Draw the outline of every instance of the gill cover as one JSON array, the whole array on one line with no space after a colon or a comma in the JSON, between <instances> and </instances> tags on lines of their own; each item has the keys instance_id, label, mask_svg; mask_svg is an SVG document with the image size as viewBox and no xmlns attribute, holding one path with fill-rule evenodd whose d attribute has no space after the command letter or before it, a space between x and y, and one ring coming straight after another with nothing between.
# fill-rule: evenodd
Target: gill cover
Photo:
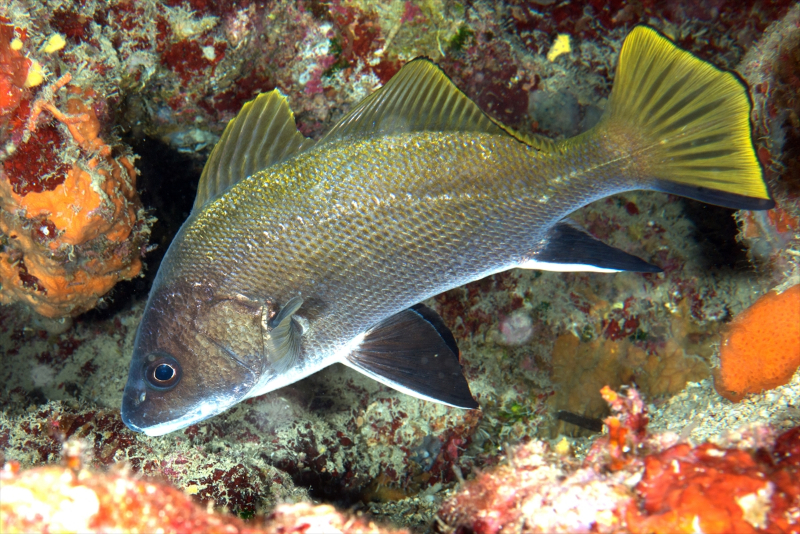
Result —
<instances>
[{"instance_id":1,"label":"gill cover","mask_svg":"<svg viewBox=\"0 0 800 534\"><path fill-rule=\"evenodd\" d=\"M134 350L121 409L123 421L132 429L152 435L161 435L187 426L223 411L245 398L263 373L261 307L246 299L205 299L206 295L198 295L193 286L177 283L166 289L157 277L156 285L146 307L134 344Z\"/></svg>"}]
</instances>

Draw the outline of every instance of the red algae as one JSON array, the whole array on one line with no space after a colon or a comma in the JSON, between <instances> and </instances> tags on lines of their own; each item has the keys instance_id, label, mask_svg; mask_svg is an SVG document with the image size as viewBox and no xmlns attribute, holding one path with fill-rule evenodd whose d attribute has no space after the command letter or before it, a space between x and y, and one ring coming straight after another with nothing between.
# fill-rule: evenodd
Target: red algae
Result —
<instances>
[{"instance_id":1,"label":"red algae","mask_svg":"<svg viewBox=\"0 0 800 534\"><path fill-rule=\"evenodd\" d=\"M212 66L221 59L221 57L211 60L206 57L199 43L193 40L184 40L174 44L162 54L161 59L162 64L171 68L184 82L188 82L195 76L202 75L207 68ZM215 49L215 57L217 52Z\"/></svg>"},{"instance_id":2,"label":"red algae","mask_svg":"<svg viewBox=\"0 0 800 534\"><path fill-rule=\"evenodd\" d=\"M78 12L62 8L55 11L51 20L51 25L68 39L78 43L85 40L92 19Z\"/></svg>"},{"instance_id":3,"label":"red algae","mask_svg":"<svg viewBox=\"0 0 800 534\"><path fill-rule=\"evenodd\" d=\"M20 103L25 93L25 83L31 63L30 59L26 58L23 54L11 47L11 42L15 35L14 28L7 24L4 18L0 16L0 127L3 127L4 116L14 110Z\"/></svg>"},{"instance_id":4,"label":"red algae","mask_svg":"<svg viewBox=\"0 0 800 534\"><path fill-rule=\"evenodd\" d=\"M268 516L255 518L248 522L230 514L215 512L209 507L201 507L185 493L163 482L144 480L119 470L107 473L96 472L82 467L79 453L65 456L65 466L49 466L20 471L18 464L8 463L0 474L0 528L4 533L47 532L99 533L106 532L152 532L212 534L281 534L308 532L339 532L344 534L369 531L378 534L408 532L381 527L367 520L339 512L331 506L316 506L306 503L279 506ZM73 442L66 448L80 448Z\"/></svg>"},{"instance_id":5,"label":"red algae","mask_svg":"<svg viewBox=\"0 0 800 534\"><path fill-rule=\"evenodd\" d=\"M796 514L800 496L800 483L796 466L779 464L775 465L748 451L724 449L711 444L706 444L693 448L685 443L644 458L645 468L642 480L634 489L640 497L638 506L629 506L624 513L630 532L660 534L701 532L710 534L772 532L788 532L798 527ZM794 437L798 429L793 429L779 439L779 443Z\"/></svg>"},{"instance_id":6,"label":"red algae","mask_svg":"<svg viewBox=\"0 0 800 534\"><path fill-rule=\"evenodd\" d=\"M674 444L676 437L649 435L646 429L648 418L639 394L632 388L623 396L605 387L602 394L611 407L612 415L605 420L606 433L595 442L584 460L579 462L569 456L569 446L565 441L554 447L535 440L511 450L506 463L478 474L444 503L439 513L444 525L439 532L472 532L476 534L496 534L509 531L531 533L560 531L579 532L626 532L655 534L704 532L715 533L796 532L800 526L800 487L797 456L800 428L794 428L778 436L767 449L750 450L706 444L695 447L685 443Z\"/></svg>"},{"instance_id":7,"label":"red algae","mask_svg":"<svg viewBox=\"0 0 800 534\"><path fill-rule=\"evenodd\" d=\"M58 152L65 143L55 125L38 128L37 134L27 141L17 146L13 154L1 163L15 194L24 196L32 192L39 193L53 190L63 183L71 166L59 160Z\"/></svg>"}]
</instances>

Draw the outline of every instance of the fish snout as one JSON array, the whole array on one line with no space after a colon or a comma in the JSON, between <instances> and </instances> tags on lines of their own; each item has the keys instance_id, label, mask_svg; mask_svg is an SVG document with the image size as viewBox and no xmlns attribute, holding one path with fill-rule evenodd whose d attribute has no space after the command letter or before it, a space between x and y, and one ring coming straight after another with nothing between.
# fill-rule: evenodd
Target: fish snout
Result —
<instances>
[{"instance_id":1,"label":"fish snout","mask_svg":"<svg viewBox=\"0 0 800 534\"><path fill-rule=\"evenodd\" d=\"M121 408L121 416L123 423L132 430L139 432L143 432L146 425L142 425L142 414L139 408L146 399L147 392L146 387L142 380L135 381L130 378L124 390Z\"/></svg>"}]
</instances>

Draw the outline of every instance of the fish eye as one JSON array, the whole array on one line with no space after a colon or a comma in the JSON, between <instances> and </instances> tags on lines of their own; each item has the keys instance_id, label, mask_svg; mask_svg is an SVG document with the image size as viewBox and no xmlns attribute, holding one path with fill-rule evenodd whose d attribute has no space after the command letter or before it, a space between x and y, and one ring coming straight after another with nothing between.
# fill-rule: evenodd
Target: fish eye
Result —
<instances>
[{"instance_id":1,"label":"fish eye","mask_svg":"<svg viewBox=\"0 0 800 534\"><path fill-rule=\"evenodd\" d=\"M173 367L165 363L163 363L156 367L154 373L154 377L157 381L162 382L166 382L170 380L174 375L175 371Z\"/></svg>"},{"instance_id":2,"label":"fish eye","mask_svg":"<svg viewBox=\"0 0 800 534\"><path fill-rule=\"evenodd\" d=\"M177 360L173 357L164 353L153 353L148 356L145 368L145 377L149 385L154 389L165 391L173 388L180 381L182 372L181 367Z\"/></svg>"}]
</instances>

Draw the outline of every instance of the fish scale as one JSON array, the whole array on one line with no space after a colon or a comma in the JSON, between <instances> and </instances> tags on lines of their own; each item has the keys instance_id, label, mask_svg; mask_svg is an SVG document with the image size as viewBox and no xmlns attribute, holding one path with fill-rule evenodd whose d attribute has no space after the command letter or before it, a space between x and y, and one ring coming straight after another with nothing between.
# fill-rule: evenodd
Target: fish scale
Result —
<instances>
[{"instance_id":1,"label":"fish scale","mask_svg":"<svg viewBox=\"0 0 800 534\"><path fill-rule=\"evenodd\" d=\"M462 370L456 340L440 316L418 303L441 292L510 268L658 272L660 268L598 241L566 217L576 209L620 191L653 189L740 209L768 209L772 205L750 137L748 94L737 78L693 57L650 28L636 27L623 45L614 86L604 115L594 129L562 142L517 133L487 117L429 60L412 60L382 88L366 98L316 143L298 133L286 99L276 91L256 97L230 122L203 169L193 210L164 257L152 289L137 336L122 408L123 421L132 428L156 436L201 421L243 400L290 384L333 363L342 363L404 393L462 408L478 408Z\"/></svg>"},{"instance_id":2,"label":"fish scale","mask_svg":"<svg viewBox=\"0 0 800 534\"><path fill-rule=\"evenodd\" d=\"M208 243L215 261L208 265L205 248L188 248L185 262L201 273L213 270L229 274L229 284L220 288L230 293L250 291L253 287L283 302L295 294L322 301L331 312L324 315L330 334L311 332L308 350L317 351L336 346L325 338L342 339L398 311L445 290L519 263L543 238L542 232L531 231L562 218L577 207L607 193L608 179L572 169L573 177L541 190L542 184L555 184L553 173L568 174L566 162L543 161L538 152L513 139L476 135L474 140L451 134L432 133L414 136L420 154L427 154L427 144L454 156L447 171L419 157L397 169L397 161L403 158L406 142L384 139L376 150L374 142L331 148L325 154L309 153L285 164L292 167L295 180L282 176L279 167L268 180L258 173L235 187L226 201L237 205L236 213L211 209L199 215L194 231L187 233L185 243ZM276 183L305 184L306 192L291 205L282 200L281 193L263 184ZM252 249L244 251L241 246L232 262L221 259L217 249L255 238ZM324 161L364 161L359 166L349 165L345 173ZM322 282L337 289L332 294L317 295L313 286ZM533 198L544 195L565 200L557 204L536 202ZM368 180L367 174L384 177L379 183L370 179L371 189L356 186ZM593 191L586 184L603 184L603 191ZM259 230L269 227L270 241ZM291 280L291 294L286 291L286 281ZM316 177L323 177L318 184L311 185ZM289 195L297 195L297 189L289 189Z\"/></svg>"}]
</instances>

